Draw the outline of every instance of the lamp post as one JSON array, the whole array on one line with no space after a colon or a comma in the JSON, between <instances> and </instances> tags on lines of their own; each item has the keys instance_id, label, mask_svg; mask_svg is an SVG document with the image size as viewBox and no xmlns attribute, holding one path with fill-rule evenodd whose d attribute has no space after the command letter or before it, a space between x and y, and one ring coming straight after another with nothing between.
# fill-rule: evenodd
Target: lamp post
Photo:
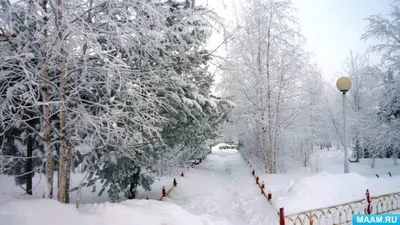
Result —
<instances>
[{"instance_id":1,"label":"lamp post","mask_svg":"<svg viewBox=\"0 0 400 225\"><path fill-rule=\"evenodd\" d=\"M350 79L347 77L340 77L337 81L336 85L340 92L341 91L342 92L343 100L343 110L344 130L344 173L348 173L349 171L348 151L347 147L347 143L346 124L346 94L351 88L352 83Z\"/></svg>"}]
</instances>

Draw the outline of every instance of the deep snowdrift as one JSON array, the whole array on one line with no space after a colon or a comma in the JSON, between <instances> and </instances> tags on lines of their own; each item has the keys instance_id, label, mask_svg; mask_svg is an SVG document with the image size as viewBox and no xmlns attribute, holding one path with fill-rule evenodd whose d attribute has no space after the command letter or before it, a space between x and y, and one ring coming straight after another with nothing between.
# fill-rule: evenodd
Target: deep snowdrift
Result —
<instances>
[{"instance_id":1,"label":"deep snowdrift","mask_svg":"<svg viewBox=\"0 0 400 225\"><path fill-rule=\"evenodd\" d=\"M78 211L73 204L63 204L59 203L55 200L37 199L25 199L23 200L14 200L8 203L0 205L0 225L50 225L54 224L63 225L79 224L90 225L108 225L112 224L125 225L186 225L190 224L197 225L211 225L215 224L211 220L194 215L183 209L177 205L171 203L148 200L135 200L125 201L118 204L108 203L84 205Z\"/></svg>"},{"instance_id":2,"label":"deep snowdrift","mask_svg":"<svg viewBox=\"0 0 400 225\"><path fill-rule=\"evenodd\" d=\"M364 199L366 197L365 193L368 188L372 196L386 194L400 191L400 181L397 177L377 178L371 178L362 176L356 173L342 174L333 174L325 172L321 172L312 176L302 178L296 181L291 179L284 188L275 191L275 196L273 200L273 203L276 208L284 207L286 215L298 212L345 203L352 201ZM267 182L274 182L272 178Z\"/></svg>"}]
</instances>

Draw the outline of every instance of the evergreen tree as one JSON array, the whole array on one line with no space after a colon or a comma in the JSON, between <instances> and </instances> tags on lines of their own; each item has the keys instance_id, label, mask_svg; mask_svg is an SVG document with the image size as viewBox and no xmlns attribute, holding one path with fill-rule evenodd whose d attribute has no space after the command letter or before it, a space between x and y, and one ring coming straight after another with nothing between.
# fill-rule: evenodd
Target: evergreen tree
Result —
<instances>
[{"instance_id":1,"label":"evergreen tree","mask_svg":"<svg viewBox=\"0 0 400 225\"><path fill-rule=\"evenodd\" d=\"M17 185L26 185L25 189L27 194L32 194L32 178L36 171L40 170L42 165L42 138L40 134L40 118L41 110L37 103L40 99L38 92L37 78L36 74L39 68L38 53L37 49L38 45L37 39L33 34L36 28L35 20L32 17L32 12L33 4L30 0L27 4L21 4L16 7L6 3L2 7L3 11L8 13L2 15L1 34L4 40L0 44L0 69L1 73L0 90L0 99L2 106L1 115L2 123L1 127L2 135L0 138L2 148L0 151L2 156L9 158L8 162L1 168L1 172L10 175L14 176Z\"/></svg>"}]
</instances>

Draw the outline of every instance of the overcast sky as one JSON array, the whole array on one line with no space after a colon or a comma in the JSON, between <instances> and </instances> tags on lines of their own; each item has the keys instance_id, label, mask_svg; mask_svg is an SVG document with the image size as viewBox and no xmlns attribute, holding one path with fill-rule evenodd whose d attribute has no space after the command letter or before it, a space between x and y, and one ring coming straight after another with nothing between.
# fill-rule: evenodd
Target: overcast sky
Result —
<instances>
[{"instance_id":1,"label":"overcast sky","mask_svg":"<svg viewBox=\"0 0 400 225\"><path fill-rule=\"evenodd\" d=\"M355 53L364 53L366 48L375 42L370 41L366 42L360 39L368 22L363 19L371 15L375 15L380 14L385 15L390 12L392 0L293 0L294 5L298 10L298 17L301 23L303 34L307 40L307 50L312 52L316 55L315 59L322 68L323 77L330 82L336 82L337 72L340 71L343 62L349 54L350 48ZM216 11L225 17L230 18L232 13L232 3L240 0L208 0L208 6ZM217 46L221 41L221 37L215 36L212 40L210 46ZM201 5L207 5L207 0L196 0L196 4ZM376 56L372 59L377 61Z\"/></svg>"}]
</instances>

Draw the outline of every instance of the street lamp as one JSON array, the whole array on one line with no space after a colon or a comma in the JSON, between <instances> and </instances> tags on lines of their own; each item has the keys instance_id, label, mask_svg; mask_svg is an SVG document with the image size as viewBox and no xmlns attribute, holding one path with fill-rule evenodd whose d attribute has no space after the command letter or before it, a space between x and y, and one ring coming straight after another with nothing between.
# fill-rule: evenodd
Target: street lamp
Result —
<instances>
[{"instance_id":1,"label":"street lamp","mask_svg":"<svg viewBox=\"0 0 400 225\"><path fill-rule=\"evenodd\" d=\"M347 77L340 77L337 81L336 85L340 92L341 91L343 95L343 110L344 130L344 173L348 173L349 171L348 151L347 147L347 143L346 124L346 94L351 88L352 83L350 79Z\"/></svg>"}]
</instances>

